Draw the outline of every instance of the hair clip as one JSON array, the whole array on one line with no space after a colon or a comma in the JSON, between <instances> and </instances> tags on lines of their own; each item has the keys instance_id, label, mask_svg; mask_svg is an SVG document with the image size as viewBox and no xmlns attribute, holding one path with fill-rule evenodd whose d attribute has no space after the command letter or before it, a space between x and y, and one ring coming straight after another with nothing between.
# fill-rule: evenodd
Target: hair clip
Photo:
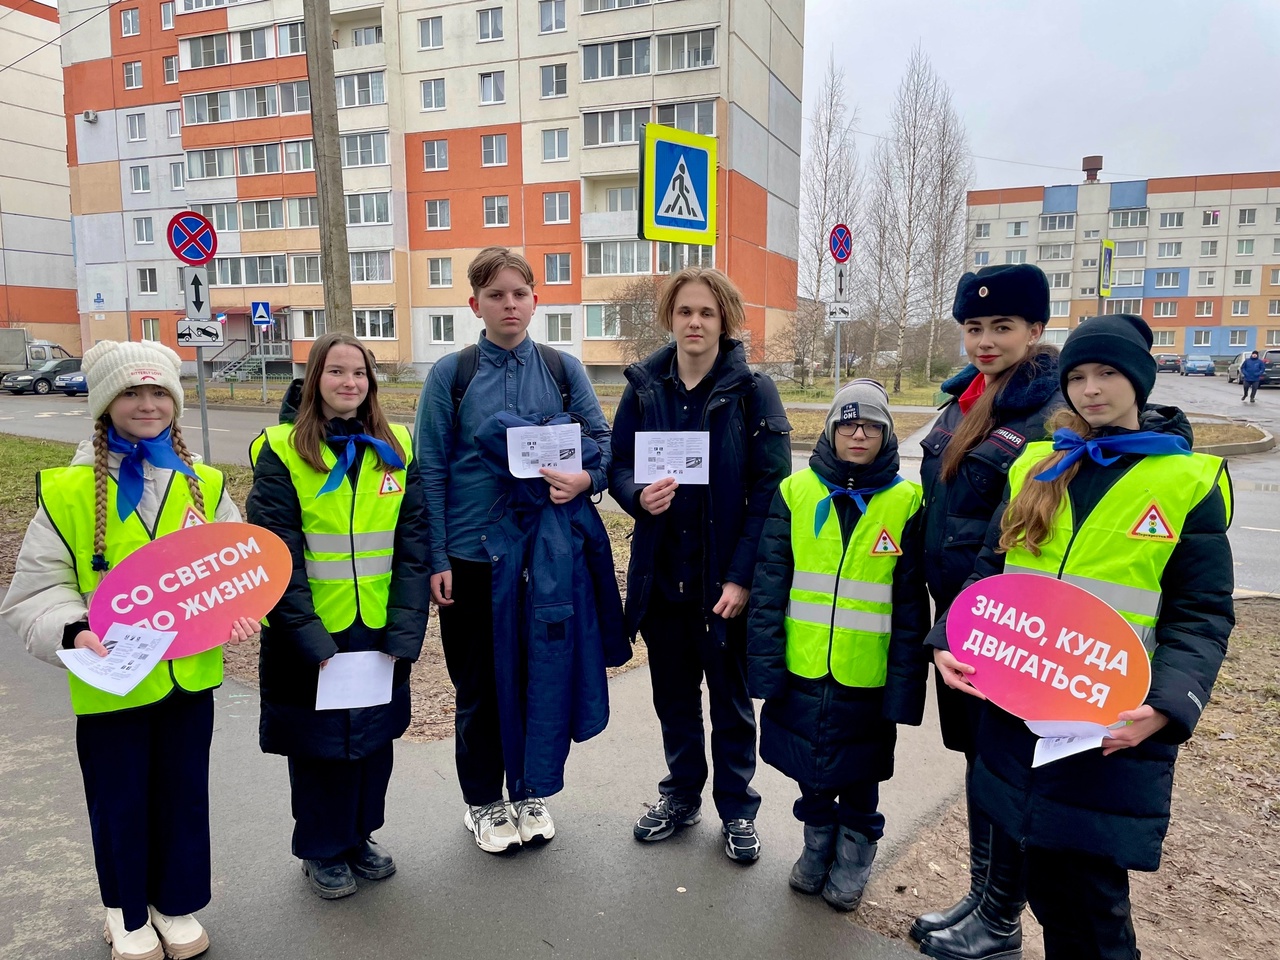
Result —
<instances>
[{"instance_id":1,"label":"hair clip","mask_svg":"<svg viewBox=\"0 0 1280 960\"><path fill-rule=\"evenodd\" d=\"M91 562L91 567L94 572L105 572L109 569L109 565L104 556L100 554L93 554Z\"/></svg>"}]
</instances>

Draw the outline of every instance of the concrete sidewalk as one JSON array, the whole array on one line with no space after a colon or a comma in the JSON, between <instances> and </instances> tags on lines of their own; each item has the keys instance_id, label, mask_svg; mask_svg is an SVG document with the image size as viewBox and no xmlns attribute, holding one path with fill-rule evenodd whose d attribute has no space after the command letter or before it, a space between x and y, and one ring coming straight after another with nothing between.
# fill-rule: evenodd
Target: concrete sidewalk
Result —
<instances>
[{"instance_id":1,"label":"concrete sidewalk","mask_svg":"<svg viewBox=\"0 0 1280 960\"><path fill-rule=\"evenodd\" d=\"M210 958L386 960L437 958L782 958L866 960L911 957L913 949L871 933L817 899L794 894L786 876L802 844L800 826L790 815L795 785L762 764L755 783L765 800L758 821L765 848L759 863L746 868L727 861L708 792L705 822L657 845L643 845L631 839L631 826L664 770L647 669L637 669L612 681L612 720L605 734L574 748L567 773L568 789L552 801L559 835L551 844L503 858L480 853L464 828L451 742L398 744L386 826L376 837L397 857L399 873L342 901L322 902L310 893L288 846L291 828L285 761L259 753L257 692L230 682L216 692L216 722L212 761L213 902L201 915L211 932ZM82 960L109 956L100 934L102 922L66 684L61 671L27 656L9 627L0 625L0 959ZM904 730L898 745L898 776L885 788L882 806L889 821L882 861L961 787L962 760L942 749L932 714L921 729Z\"/></svg>"}]
</instances>

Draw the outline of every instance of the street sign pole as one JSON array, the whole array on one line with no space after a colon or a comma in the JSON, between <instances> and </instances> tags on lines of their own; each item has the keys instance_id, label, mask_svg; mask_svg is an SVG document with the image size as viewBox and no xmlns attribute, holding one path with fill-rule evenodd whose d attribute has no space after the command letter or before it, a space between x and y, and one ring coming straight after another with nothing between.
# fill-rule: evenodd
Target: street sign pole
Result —
<instances>
[{"instance_id":1,"label":"street sign pole","mask_svg":"<svg viewBox=\"0 0 1280 960\"><path fill-rule=\"evenodd\" d=\"M166 230L166 236L171 252L191 268L183 272L184 295L187 319L210 320L211 314L207 291L207 265L213 258L217 249L217 232L207 218L193 211L180 211L171 218ZM210 434L204 376L203 347L196 343L197 382L201 423L203 457L206 464L211 463Z\"/></svg>"},{"instance_id":2,"label":"street sign pole","mask_svg":"<svg viewBox=\"0 0 1280 960\"><path fill-rule=\"evenodd\" d=\"M845 265L850 257L852 249L852 233L846 224L838 223L831 231L829 238L829 248L836 263L835 274L836 303L846 303L845 287L846 273ZM837 394L841 388L842 369L841 332L842 322L836 321L834 335L834 343L835 361L833 365L834 390Z\"/></svg>"},{"instance_id":3,"label":"street sign pole","mask_svg":"<svg viewBox=\"0 0 1280 960\"><path fill-rule=\"evenodd\" d=\"M208 423L208 412L203 369L203 347L196 346L197 380L203 444L203 457L206 464L211 464L210 435Z\"/></svg>"},{"instance_id":4,"label":"street sign pole","mask_svg":"<svg viewBox=\"0 0 1280 960\"><path fill-rule=\"evenodd\" d=\"M265 343L265 327L259 325L257 329L259 344L259 356L261 372L262 390L261 398L264 405L266 405L268 401L267 383Z\"/></svg>"}]
</instances>

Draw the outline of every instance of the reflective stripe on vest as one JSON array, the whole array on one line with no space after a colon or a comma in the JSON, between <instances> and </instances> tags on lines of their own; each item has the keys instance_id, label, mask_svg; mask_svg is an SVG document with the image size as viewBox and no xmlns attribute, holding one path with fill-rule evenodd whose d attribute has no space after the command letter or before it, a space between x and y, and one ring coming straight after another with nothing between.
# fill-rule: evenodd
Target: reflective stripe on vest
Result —
<instances>
[{"instance_id":1,"label":"reflective stripe on vest","mask_svg":"<svg viewBox=\"0 0 1280 960\"><path fill-rule=\"evenodd\" d=\"M866 514L859 519L846 546L843 539L837 508L832 510L817 536L813 529L817 505L830 491L812 469L805 469L784 480L780 490L791 511L791 542L794 568L785 620L787 668L795 675L815 679L829 675L848 687L883 687L887 673L887 654L892 622L893 575L898 554L875 552L883 532L900 548L905 525L921 506L921 487L905 481L868 498Z\"/></svg>"},{"instance_id":2,"label":"reflective stripe on vest","mask_svg":"<svg viewBox=\"0 0 1280 960\"><path fill-rule=\"evenodd\" d=\"M384 626L394 559L395 532L405 487L405 471L383 467L372 448L365 446L355 489L347 478L336 490L317 496L329 474L316 470L302 459L292 444L293 424L282 424L267 429L251 446L251 458L255 464L263 443L268 443L289 471L301 508L304 539L304 562L315 609L326 629L333 633L349 628L358 616L365 625L376 629ZM413 457L408 428L394 423L390 426L403 451L406 467ZM326 465L331 469L338 460L326 444L321 448Z\"/></svg>"},{"instance_id":3,"label":"reflective stripe on vest","mask_svg":"<svg viewBox=\"0 0 1280 960\"><path fill-rule=\"evenodd\" d=\"M1223 493L1229 522L1231 507L1230 483L1222 459L1201 454L1186 456L1147 456L1133 465L1115 482L1076 530L1069 496L1065 496L1054 517L1049 537L1040 546L1040 556L1035 556L1020 545L1007 553L1005 572L1052 576L1070 582L1097 596L1123 616L1152 655L1157 645L1156 628L1162 604L1161 578L1189 513L1217 488ZM1031 443L1009 471L1011 501L1023 489L1034 467L1053 452L1051 442ZM1155 537L1133 534L1153 504L1159 509L1169 536Z\"/></svg>"},{"instance_id":4,"label":"reflective stripe on vest","mask_svg":"<svg viewBox=\"0 0 1280 960\"><path fill-rule=\"evenodd\" d=\"M93 570L95 501L94 468L88 464L40 471L38 482L38 500L72 554L78 588L88 601L103 575ZM168 696L176 685L192 693L221 685L223 677L223 658L220 646L199 654L158 663L131 692L123 697L101 691L68 673L72 707L77 716L118 711L158 702ZM125 522L120 520L116 507L117 485L113 477L108 479L107 492L106 558L111 568L154 539L181 528L193 500L186 477L175 472L164 495L154 532L148 531L136 510ZM215 469L199 463L194 465L208 513L213 513L223 493L223 475Z\"/></svg>"}]
</instances>

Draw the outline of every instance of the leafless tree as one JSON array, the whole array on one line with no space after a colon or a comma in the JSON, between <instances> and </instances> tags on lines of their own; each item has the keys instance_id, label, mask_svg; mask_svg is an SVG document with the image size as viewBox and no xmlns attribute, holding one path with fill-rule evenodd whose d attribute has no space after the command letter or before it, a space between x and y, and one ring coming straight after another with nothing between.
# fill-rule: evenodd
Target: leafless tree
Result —
<instances>
[{"instance_id":1,"label":"leafless tree","mask_svg":"<svg viewBox=\"0 0 1280 960\"><path fill-rule=\"evenodd\" d=\"M627 363L639 362L670 341L670 334L657 323L657 309L661 288L667 278L658 276L640 276L617 288L606 309L612 312L611 320L616 319L621 337L620 350Z\"/></svg>"}]
</instances>

